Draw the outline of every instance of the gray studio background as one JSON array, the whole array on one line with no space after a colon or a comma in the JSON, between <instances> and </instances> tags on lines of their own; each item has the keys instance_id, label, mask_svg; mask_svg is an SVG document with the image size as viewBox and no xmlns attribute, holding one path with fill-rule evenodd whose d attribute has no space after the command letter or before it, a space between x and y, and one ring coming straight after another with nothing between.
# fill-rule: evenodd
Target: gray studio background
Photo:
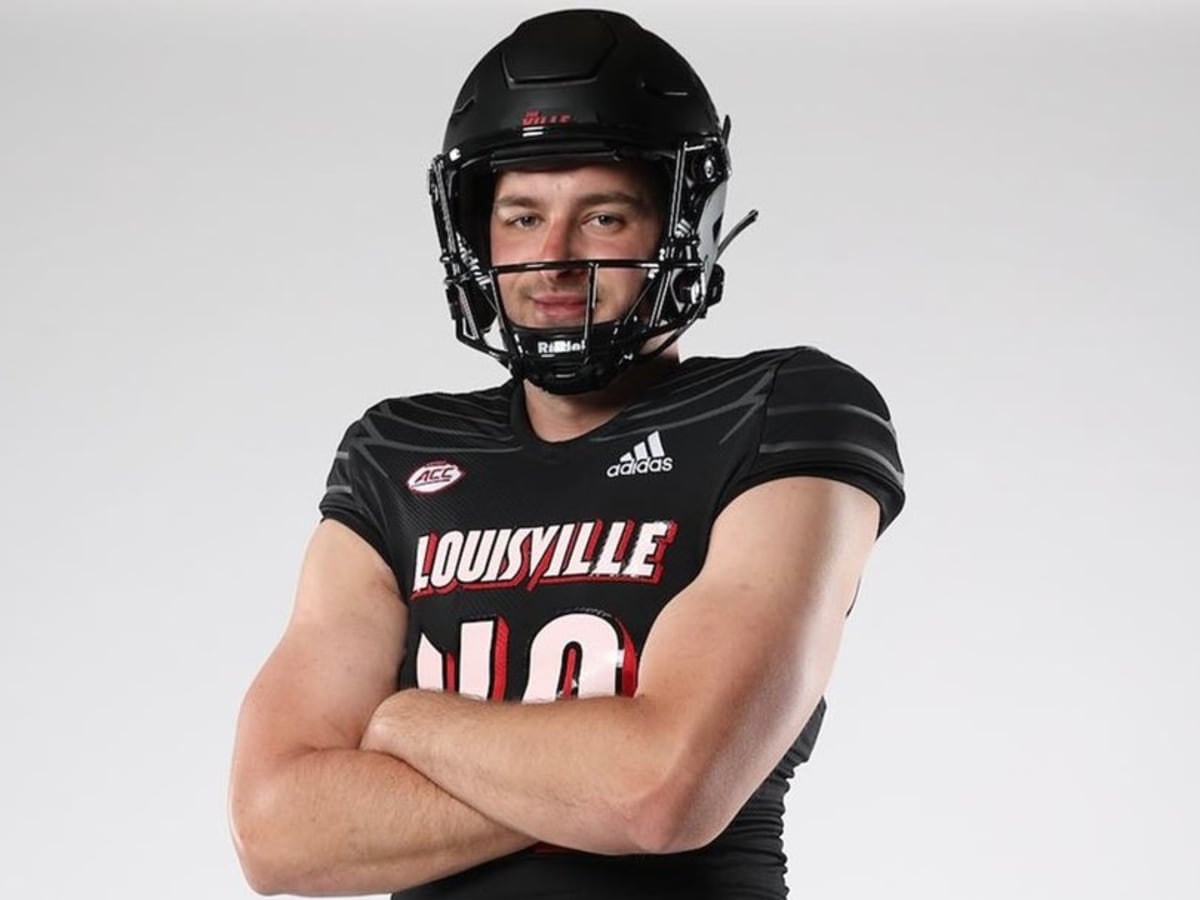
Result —
<instances>
[{"instance_id":1,"label":"gray studio background","mask_svg":"<svg viewBox=\"0 0 1200 900\"><path fill-rule=\"evenodd\" d=\"M820 898L1192 898L1200 895L1197 695L1196 420L1200 207L1200 10L1194 2L630 3L624 6L690 57L734 122L730 217L757 205L763 217L728 253L728 297L686 341L685 352L734 354L764 345L816 343L873 377L892 405L909 474L909 508L876 549L829 694L832 709L813 761L795 779L786 826L794 896ZM483 50L544 3L470 3L444 9L395 1L2 2L0 6L0 769L0 894L18 898L248 898L225 827L225 785L236 710L244 689L282 629L331 456L346 424L383 395L492 384L502 370L452 341L423 181L460 80Z\"/></svg>"}]
</instances>

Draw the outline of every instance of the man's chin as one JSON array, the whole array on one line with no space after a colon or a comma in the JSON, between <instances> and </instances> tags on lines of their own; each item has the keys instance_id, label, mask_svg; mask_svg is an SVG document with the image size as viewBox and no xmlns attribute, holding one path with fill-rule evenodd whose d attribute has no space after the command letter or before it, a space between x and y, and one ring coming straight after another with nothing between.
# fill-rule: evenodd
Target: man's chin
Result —
<instances>
[{"instance_id":1,"label":"man's chin","mask_svg":"<svg viewBox=\"0 0 1200 900\"><path fill-rule=\"evenodd\" d=\"M524 328L545 331L577 331L582 330L585 324L585 317L582 311L577 311L571 314L536 314L518 319L510 317L510 321L516 326ZM609 318L603 320L597 319L592 321L593 326L612 323L613 319Z\"/></svg>"}]
</instances>

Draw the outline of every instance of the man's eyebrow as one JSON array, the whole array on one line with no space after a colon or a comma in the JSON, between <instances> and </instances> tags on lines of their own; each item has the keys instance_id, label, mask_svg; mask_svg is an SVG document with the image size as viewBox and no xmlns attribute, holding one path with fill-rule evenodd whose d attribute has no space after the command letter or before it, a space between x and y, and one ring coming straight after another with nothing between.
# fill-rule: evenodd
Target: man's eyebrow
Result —
<instances>
[{"instance_id":1,"label":"man's eyebrow","mask_svg":"<svg viewBox=\"0 0 1200 900\"><path fill-rule=\"evenodd\" d=\"M537 203L534 198L524 195L508 194L498 198L493 202L494 207L508 206L527 207L535 207Z\"/></svg>"},{"instance_id":2,"label":"man's eyebrow","mask_svg":"<svg viewBox=\"0 0 1200 900\"><path fill-rule=\"evenodd\" d=\"M584 195L576 199L575 204L581 206L588 206L610 204L624 204L640 210L647 208L647 203L642 197L619 190L595 192ZM494 207L509 207L536 208L542 204L535 198L521 194L506 194L494 200Z\"/></svg>"}]
</instances>

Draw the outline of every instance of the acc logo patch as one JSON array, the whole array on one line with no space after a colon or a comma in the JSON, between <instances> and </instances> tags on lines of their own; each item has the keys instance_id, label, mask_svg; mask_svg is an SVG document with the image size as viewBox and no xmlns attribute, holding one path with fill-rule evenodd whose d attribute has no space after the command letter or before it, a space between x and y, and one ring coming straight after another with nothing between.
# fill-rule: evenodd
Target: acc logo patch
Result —
<instances>
[{"instance_id":1,"label":"acc logo patch","mask_svg":"<svg viewBox=\"0 0 1200 900\"><path fill-rule=\"evenodd\" d=\"M449 487L464 477L465 473L460 467L451 462L443 460L437 460L426 463L414 470L407 480L407 487L415 493L426 494L436 493Z\"/></svg>"}]
</instances>

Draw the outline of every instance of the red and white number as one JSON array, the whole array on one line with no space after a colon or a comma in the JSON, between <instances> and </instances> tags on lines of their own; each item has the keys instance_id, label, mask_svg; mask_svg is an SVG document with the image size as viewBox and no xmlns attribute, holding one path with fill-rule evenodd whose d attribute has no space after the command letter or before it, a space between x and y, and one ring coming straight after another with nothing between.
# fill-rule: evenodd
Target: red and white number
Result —
<instances>
[{"instance_id":1,"label":"red and white number","mask_svg":"<svg viewBox=\"0 0 1200 900\"><path fill-rule=\"evenodd\" d=\"M529 646L528 676L522 695L523 702L545 702L567 697L632 696L636 690L637 652L630 634L618 620L593 612L570 612L549 620L534 636ZM458 656L440 650L423 634L419 641L416 664L417 687L430 690L450 690L482 699L501 700L505 695L509 665L508 627L503 617L465 622L461 624Z\"/></svg>"}]
</instances>

